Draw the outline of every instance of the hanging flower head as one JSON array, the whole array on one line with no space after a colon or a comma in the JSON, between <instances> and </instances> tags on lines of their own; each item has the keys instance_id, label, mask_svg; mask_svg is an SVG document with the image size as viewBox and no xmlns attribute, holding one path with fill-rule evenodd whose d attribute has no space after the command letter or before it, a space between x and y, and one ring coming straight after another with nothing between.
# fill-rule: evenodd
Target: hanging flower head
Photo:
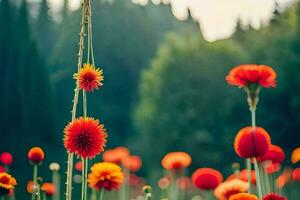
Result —
<instances>
[{"instance_id":1,"label":"hanging flower head","mask_svg":"<svg viewBox=\"0 0 300 200\"><path fill-rule=\"evenodd\" d=\"M120 166L117 165L113 163L103 162L99 163L97 163L92 166L90 174L88 176L88 182L90 187L97 190L104 189L108 191L110 191L113 189L118 190L121 186L124 180L124 176L121 170Z\"/></svg>"},{"instance_id":2,"label":"hanging flower head","mask_svg":"<svg viewBox=\"0 0 300 200\"><path fill-rule=\"evenodd\" d=\"M192 181L194 185L198 188L202 190L212 190L216 188L223 180L223 178L222 174L218 171L211 168L199 168L193 173L192 177Z\"/></svg>"},{"instance_id":3,"label":"hanging flower head","mask_svg":"<svg viewBox=\"0 0 300 200\"><path fill-rule=\"evenodd\" d=\"M125 158L122 161L123 166L132 172L136 172L136 171L140 170L140 169L142 166L142 161L140 157L138 156L129 156Z\"/></svg>"},{"instance_id":4,"label":"hanging flower head","mask_svg":"<svg viewBox=\"0 0 300 200\"><path fill-rule=\"evenodd\" d=\"M41 186L41 190L48 196L53 196L56 192L56 188L54 184L52 183L45 183Z\"/></svg>"},{"instance_id":5,"label":"hanging flower head","mask_svg":"<svg viewBox=\"0 0 300 200\"><path fill-rule=\"evenodd\" d=\"M233 195L228 199L231 200L259 200L258 197L252 194L244 193L241 193Z\"/></svg>"},{"instance_id":6,"label":"hanging flower head","mask_svg":"<svg viewBox=\"0 0 300 200\"><path fill-rule=\"evenodd\" d=\"M43 150L39 147L34 147L30 149L27 156L29 161L33 164L40 164L44 159L45 155Z\"/></svg>"},{"instance_id":7,"label":"hanging flower head","mask_svg":"<svg viewBox=\"0 0 300 200\"><path fill-rule=\"evenodd\" d=\"M85 91L89 92L93 92L94 89L97 89L104 84L101 83L102 80L103 82L103 71L99 69L96 69L95 66L94 66L90 64L85 64L84 63L83 68L81 68L79 72L74 74L74 78L78 80L79 86L79 88Z\"/></svg>"},{"instance_id":8,"label":"hanging flower head","mask_svg":"<svg viewBox=\"0 0 300 200\"><path fill-rule=\"evenodd\" d=\"M64 130L65 135L64 140L64 144L67 150L71 153L75 153L79 156L85 158L92 158L101 153L104 149L105 144L107 135L103 125L100 124L99 121L92 118L85 118L81 117L78 119L76 119L67 125Z\"/></svg>"},{"instance_id":9,"label":"hanging flower head","mask_svg":"<svg viewBox=\"0 0 300 200\"><path fill-rule=\"evenodd\" d=\"M276 79L277 75L275 71L270 67L265 65L249 64L243 64L245 65L240 65L232 69L228 75L226 76L226 80L230 85L237 86L241 88L244 88L247 93L248 97L248 101L250 108L251 109L255 109L258 102L258 94L261 87L267 88L272 87L276 87Z\"/></svg>"},{"instance_id":10,"label":"hanging flower head","mask_svg":"<svg viewBox=\"0 0 300 200\"><path fill-rule=\"evenodd\" d=\"M13 157L12 157L11 153L7 152L3 152L0 156L0 160L2 164L7 165L11 165L13 161Z\"/></svg>"},{"instance_id":11,"label":"hanging flower head","mask_svg":"<svg viewBox=\"0 0 300 200\"><path fill-rule=\"evenodd\" d=\"M287 200L287 198L274 193L270 193L268 194L262 198L264 199L262 200Z\"/></svg>"},{"instance_id":12,"label":"hanging flower head","mask_svg":"<svg viewBox=\"0 0 300 200\"><path fill-rule=\"evenodd\" d=\"M243 193L247 191L249 187L249 184L246 182L236 179L234 180L227 181L223 183L222 183L215 189L214 193L217 198L217 199L222 200L229 200L229 198L233 195L240 193Z\"/></svg>"},{"instance_id":13,"label":"hanging flower head","mask_svg":"<svg viewBox=\"0 0 300 200\"><path fill-rule=\"evenodd\" d=\"M0 173L0 196L3 195L5 195L9 193L11 189L12 190L13 190L17 183L15 179L15 178L8 174L4 172Z\"/></svg>"},{"instance_id":14,"label":"hanging flower head","mask_svg":"<svg viewBox=\"0 0 300 200\"><path fill-rule=\"evenodd\" d=\"M235 138L234 145L235 150L238 155L242 158L250 158L254 157L263 156L268 150L271 144L271 139L268 133L264 129L260 127L256 127L253 132L252 127L245 127L239 131Z\"/></svg>"},{"instance_id":15,"label":"hanging flower head","mask_svg":"<svg viewBox=\"0 0 300 200\"><path fill-rule=\"evenodd\" d=\"M259 162L270 161L273 163L281 163L283 162L285 158L285 154L282 148L276 145L271 145L266 153L262 156L257 158L257 159Z\"/></svg>"},{"instance_id":16,"label":"hanging flower head","mask_svg":"<svg viewBox=\"0 0 300 200\"><path fill-rule=\"evenodd\" d=\"M183 169L187 167L191 164L192 160L190 155L184 152L171 152L164 156L164 157L162 160L162 165L165 169L170 170L176 170Z\"/></svg>"},{"instance_id":17,"label":"hanging flower head","mask_svg":"<svg viewBox=\"0 0 300 200\"><path fill-rule=\"evenodd\" d=\"M300 147L296 148L295 150L293 150L291 158L291 162L294 164L295 164L300 161Z\"/></svg>"},{"instance_id":18,"label":"hanging flower head","mask_svg":"<svg viewBox=\"0 0 300 200\"><path fill-rule=\"evenodd\" d=\"M110 150L106 150L103 154L103 161L108 162L119 164L121 164L123 160L129 156L130 154L128 148L120 146Z\"/></svg>"}]
</instances>

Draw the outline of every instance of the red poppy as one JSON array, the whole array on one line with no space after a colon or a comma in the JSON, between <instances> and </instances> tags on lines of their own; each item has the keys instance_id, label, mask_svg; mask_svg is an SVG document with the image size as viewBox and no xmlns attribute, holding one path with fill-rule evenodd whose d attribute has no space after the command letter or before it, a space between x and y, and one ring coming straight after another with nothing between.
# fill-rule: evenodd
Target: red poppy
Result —
<instances>
[{"instance_id":1,"label":"red poppy","mask_svg":"<svg viewBox=\"0 0 300 200\"><path fill-rule=\"evenodd\" d=\"M281 163L283 162L285 158L285 154L282 148L276 145L271 145L266 153L262 156L257 158L258 161L261 162L268 161L272 161L274 163Z\"/></svg>"},{"instance_id":2,"label":"red poppy","mask_svg":"<svg viewBox=\"0 0 300 200\"><path fill-rule=\"evenodd\" d=\"M250 85L255 85L267 88L272 87L276 87L276 78L277 76L275 71L270 67L265 65L249 64L243 64L245 65L240 65L232 69L228 75L226 77L228 84L240 87L247 87Z\"/></svg>"},{"instance_id":3,"label":"red poppy","mask_svg":"<svg viewBox=\"0 0 300 200\"><path fill-rule=\"evenodd\" d=\"M255 127L254 131L252 127L245 127L239 131L235 138L234 145L235 150L238 155L242 158L250 158L254 157L263 156L268 150L271 144L271 139L268 133L263 128L259 127Z\"/></svg>"},{"instance_id":4,"label":"red poppy","mask_svg":"<svg viewBox=\"0 0 300 200\"><path fill-rule=\"evenodd\" d=\"M107 135L103 125L99 121L92 118L87 118L82 117L74 120L65 127L64 131L65 135L64 140L64 144L67 150L71 153L75 153L79 156L83 158L92 158L101 153L104 149L105 144Z\"/></svg>"},{"instance_id":5,"label":"red poppy","mask_svg":"<svg viewBox=\"0 0 300 200\"><path fill-rule=\"evenodd\" d=\"M287 200L287 198L274 193L270 193L268 194L262 198L264 199L262 200Z\"/></svg>"},{"instance_id":6,"label":"red poppy","mask_svg":"<svg viewBox=\"0 0 300 200\"><path fill-rule=\"evenodd\" d=\"M300 168L295 168L292 173L292 180L295 181L300 181Z\"/></svg>"},{"instance_id":7,"label":"red poppy","mask_svg":"<svg viewBox=\"0 0 300 200\"><path fill-rule=\"evenodd\" d=\"M281 164L277 163L273 163L269 162L270 163L266 163L265 166L265 172L268 174L272 174L277 172L280 171L281 167Z\"/></svg>"},{"instance_id":8,"label":"red poppy","mask_svg":"<svg viewBox=\"0 0 300 200\"><path fill-rule=\"evenodd\" d=\"M184 152L171 152L164 156L164 157L162 160L162 165L165 169L172 170L177 170L182 169L187 167L191 164L192 160L190 155Z\"/></svg>"},{"instance_id":9,"label":"red poppy","mask_svg":"<svg viewBox=\"0 0 300 200\"><path fill-rule=\"evenodd\" d=\"M158 182L158 185L160 189L167 189L169 187L170 183L170 178L166 177L161 178Z\"/></svg>"},{"instance_id":10,"label":"red poppy","mask_svg":"<svg viewBox=\"0 0 300 200\"><path fill-rule=\"evenodd\" d=\"M133 172L139 171L142 166L142 161L140 157L136 156L129 156L125 158L122 161L123 166L129 170Z\"/></svg>"},{"instance_id":11,"label":"red poppy","mask_svg":"<svg viewBox=\"0 0 300 200\"><path fill-rule=\"evenodd\" d=\"M44 151L39 147L34 147L30 149L27 156L30 162L31 160L31 163L36 164L37 164L41 163L44 159L45 155L44 156Z\"/></svg>"},{"instance_id":12,"label":"red poppy","mask_svg":"<svg viewBox=\"0 0 300 200\"><path fill-rule=\"evenodd\" d=\"M46 193L47 196L53 196L56 192L56 188L54 184L50 183L45 183L41 186L41 190Z\"/></svg>"},{"instance_id":13,"label":"red poppy","mask_svg":"<svg viewBox=\"0 0 300 200\"><path fill-rule=\"evenodd\" d=\"M13 163L13 158L11 154L8 152L3 152L0 156L0 160L2 164L7 165L11 165L12 161Z\"/></svg>"},{"instance_id":14,"label":"red poppy","mask_svg":"<svg viewBox=\"0 0 300 200\"><path fill-rule=\"evenodd\" d=\"M107 150L104 152L102 157L103 161L108 162L119 164L121 164L122 160L129 156L130 152L129 151L126 147L123 147L119 146L121 147L116 147L116 148L111 150Z\"/></svg>"},{"instance_id":15,"label":"red poppy","mask_svg":"<svg viewBox=\"0 0 300 200\"><path fill-rule=\"evenodd\" d=\"M188 177L181 177L177 179L176 182L177 187L182 190L187 190L187 189L192 187L192 182L190 178Z\"/></svg>"},{"instance_id":16,"label":"red poppy","mask_svg":"<svg viewBox=\"0 0 300 200\"><path fill-rule=\"evenodd\" d=\"M198 188L202 190L212 190L216 188L223 180L223 178L222 174L218 171L211 168L199 168L193 173L192 177L192 181L194 185Z\"/></svg>"},{"instance_id":17,"label":"red poppy","mask_svg":"<svg viewBox=\"0 0 300 200\"><path fill-rule=\"evenodd\" d=\"M247 192L249 185L247 182L236 179L234 180L232 180L221 183L214 191L215 196L220 200L227 200L232 196L236 194L243 193Z\"/></svg>"}]
</instances>

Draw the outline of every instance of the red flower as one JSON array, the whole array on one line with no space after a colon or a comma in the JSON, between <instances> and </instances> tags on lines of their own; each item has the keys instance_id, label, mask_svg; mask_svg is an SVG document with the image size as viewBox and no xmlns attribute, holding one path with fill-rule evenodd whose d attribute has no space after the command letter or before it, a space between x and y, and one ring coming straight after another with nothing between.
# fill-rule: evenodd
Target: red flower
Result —
<instances>
[{"instance_id":1,"label":"red flower","mask_svg":"<svg viewBox=\"0 0 300 200\"><path fill-rule=\"evenodd\" d=\"M273 163L269 162L271 163L266 163L265 168L265 172L268 174L272 174L279 171L281 168L281 164L277 163Z\"/></svg>"},{"instance_id":2,"label":"red flower","mask_svg":"<svg viewBox=\"0 0 300 200\"><path fill-rule=\"evenodd\" d=\"M245 65L240 65L232 69L229 74L226 77L228 84L240 87L247 87L254 84L258 86L264 87L267 88L272 87L276 87L276 78L277 76L275 71L270 67L265 65L249 64L243 64Z\"/></svg>"},{"instance_id":3,"label":"red flower","mask_svg":"<svg viewBox=\"0 0 300 200\"><path fill-rule=\"evenodd\" d=\"M140 157L136 156L129 156L125 158L122 161L123 166L129 170L133 172L135 172L139 170L142 166L142 161Z\"/></svg>"},{"instance_id":4,"label":"red flower","mask_svg":"<svg viewBox=\"0 0 300 200\"><path fill-rule=\"evenodd\" d=\"M93 92L94 89L97 89L104 84L101 83L102 80L103 82L103 71L99 69L96 69L95 66L94 66L90 64L84 64L83 68L80 69L79 73L74 74L74 78L77 79L78 79L79 87L79 88L85 90L83 91Z\"/></svg>"},{"instance_id":5,"label":"red flower","mask_svg":"<svg viewBox=\"0 0 300 200\"><path fill-rule=\"evenodd\" d=\"M8 152L3 152L0 156L0 162L1 160L2 164L7 165L11 165L12 161L13 163L13 158L11 154Z\"/></svg>"},{"instance_id":6,"label":"red flower","mask_svg":"<svg viewBox=\"0 0 300 200\"><path fill-rule=\"evenodd\" d=\"M272 193L270 193L266 195L263 199L264 200L287 200L287 198L282 196L277 195L279 194Z\"/></svg>"},{"instance_id":7,"label":"red flower","mask_svg":"<svg viewBox=\"0 0 300 200\"><path fill-rule=\"evenodd\" d=\"M295 168L292 173L292 180L295 181L300 181L300 168Z\"/></svg>"},{"instance_id":8,"label":"red flower","mask_svg":"<svg viewBox=\"0 0 300 200\"><path fill-rule=\"evenodd\" d=\"M104 149L105 144L107 135L103 125L100 124L99 121L92 118L85 118L81 117L73 121L66 126L64 131L65 135L64 140L64 144L67 150L71 153L75 153L79 156L85 158L92 158L101 153Z\"/></svg>"},{"instance_id":9,"label":"red flower","mask_svg":"<svg viewBox=\"0 0 300 200\"><path fill-rule=\"evenodd\" d=\"M162 165L165 169L172 170L177 170L182 169L187 167L191 164L192 160L190 155L184 152L171 152L166 155L165 156L162 160Z\"/></svg>"},{"instance_id":10,"label":"red flower","mask_svg":"<svg viewBox=\"0 0 300 200\"><path fill-rule=\"evenodd\" d=\"M76 170L81 172L82 170L82 163L83 162L79 161L75 164L75 168Z\"/></svg>"},{"instance_id":11,"label":"red flower","mask_svg":"<svg viewBox=\"0 0 300 200\"><path fill-rule=\"evenodd\" d=\"M253 132L252 127L247 127L242 129L241 129L235 137L234 146L236 153L242 158L248 158L262 156L267 152L271 144L271 139L268 133L264 129L260 127L256 127Z\"/></svg>"},{"instance_id":12,"label":"red flower","mask_svg":"<svg viewBox=\"0 0 300 200\"><path fill-rule=\"evenodd\" d=\"M271 145L266 153L262 156L257 158L257 159L259 162L268 161L272 161L272 163L281 163L283 162L285 158L285 154L281 147L280 147L276 145Z\"/></svg>"},{"instance_id":13,"label":"red flower","mask_svg":"<svg viewBox=\"0 0 300 200\"><path fill-rule=\"evenodd\" d=\"M108 162L119 164L121 164L122 160L129 156L130 152L129 151L126 147L121 147L121 146L111 150L106 150L103 154L102 159L103 157L103 161Z\"/></svg>"},{"instance_id":14,"label":"red flower","mask_svg":"<svg viewBox=\"0 0 300 200\"><path fill-rule=\"evenodd\" d=\"M42 162L43 161L45 156L43 150L39 147L34 147L30 149L27 156L29 160L30 161L34 164L38 164Z\"/></svg>"},{"instance_id":15,"label":"red flower","mask_svg":"<svg viewBox=\"0 0 300 200\"><path fill-rule=\"evenodd\" d=\"M56 188L54 184L50 183L45 183L41 186L41 190L46 193L47 196L53 196L56 192Z\"/></svg>"},{"instance_id":16,"label":"red flower","mask_svg":"<svg viewBox=\"0 0 300 200\"><path fill-rule=\"evenodd\" d=\"M159 179L158 184L159 188L163 190L168 188L170 184L171 180L170 182L170 178L166 177L161 177L163 178Z\"/></svg>"},{"instance_id":17,"label":"red flower","mask_svg":"<svg viewBox=\"0 0 300 200\"><path fill-rule=\"evenodd\" d=\"M186 189L191 188L192 184L191 179L188 177L181 177L177 179L176 182L177 187L182 190L188 190Z\"/></svg>"},{"instance_id":18,"label":"red flower","mask_svg":"<svg viewBox=\"0 0 300 200\"><path fill-rule=\"evenodd\" d=\"M223 180L223 178L222 174L218 171L211 168L199 168L193 173L192 177L192 181L194 185L198 188L202 190L212 190L216 188Z\"/></svg>"}]
</instances>

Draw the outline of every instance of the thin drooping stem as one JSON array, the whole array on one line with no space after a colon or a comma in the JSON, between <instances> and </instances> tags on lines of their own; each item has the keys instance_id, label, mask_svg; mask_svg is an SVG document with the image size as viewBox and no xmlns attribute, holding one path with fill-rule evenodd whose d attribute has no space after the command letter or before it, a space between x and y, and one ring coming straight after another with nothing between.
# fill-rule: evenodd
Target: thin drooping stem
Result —
<instances>
[{"instance_id":1,"label":"thin drooping stem","mask_svg":"<svg viewBox=\"0 0 300 200\"><path fill-rule=\"evenodd\" d=\"M254 165L256 173L256 179L258 194L260 200L264 199L263 198L261 184L261 182L259 168L258 163L256 158L253 158L254 162Z\"/></svg>"},{"instance_id":2,"label":"thin drooping stem","mask_svg":"<svg viewBox=\"0 0 300 200\"><path fill-rule=\"evenodd\" d=\"M32 200L35 200L37 195L38 195L38 185L37 181L38 165L36 164L34 164L33 169L33 189L32 196Z\"/></svg>"},{"instance_id":3,"label":"thin drooping stem","mask_svg":"<svg viewBox=\"0 0 300 200\"><path fill-rule=\"evenodd\" d=\"M80 37L78 55L77 70L77 74L80 70L82 65L83 53L84 46L85 28L85 14L86 8L85 3L83 3L82 10L82 15L80 33ZM68 164L67 171L66 191L66 200L71 200L72 198L72 183L73 165L73 161L74 157L73 153L68 152L68 157L67 166ZM74 93L73 103L72 112L72 121L75 120L77 111L77 107L79 95L79 82L80 81L76 80L76 85Z\"/></svg>"}]
</instances>

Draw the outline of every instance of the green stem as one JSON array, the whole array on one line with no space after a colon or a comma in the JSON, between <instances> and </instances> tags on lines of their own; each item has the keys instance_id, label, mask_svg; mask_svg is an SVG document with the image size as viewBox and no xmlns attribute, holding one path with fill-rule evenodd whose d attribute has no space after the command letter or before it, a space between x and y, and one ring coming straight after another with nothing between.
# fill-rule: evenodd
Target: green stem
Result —
<instances>
[{"instance_id":1,"label":"green stem","mask_svg":"<svg viewBox=\"0 0 300 200\"><path fill-rule=\"evenodd\" d=\"M34 164L33 169L33 187L32 200L35 200L38 193L38 190L37 185L38 187L37 181L38 165L36 164Z\"/></svg>"},{"instance_id":2,"label":"green stem","mask_svg":"<svg viewBox=\"0 0 300 200\"><path fill-rule=\"evenodd\" d=\"M259 199L262 200L263 198L261 184L261 182L259 168L258 163L256 158L253 158L254 162L254 166L256 173L256 181L258 193Z\"/></svg>"},{"instance_id":3,"label":"green stem","mask_svg":"<svg viewBox=\"0 0 300 200\"><path fill-rule=\"evenodd\" d=\"M99 200L103 200L104 193L104 189L103 187L100 191L100 196Z\"/></svg>"},{"instance_id":4,"label":"green stem","mask_svg":"<svg viewBox=\"0 0 300 200\"><path fill-rule=\"evenodd\" d=\"M43 200L47 200L47 197L45 192L43 192L43 199L42 197Z\"/></svg>"},{"instance_id":5,"label":"green stem","mask_svg":"<svg viewBox=\"0 0 300 200\"><path fill-rule=\"evenodd\" d=\"M246 160L247 168L248 176L248 180L249 188L248 192L251 193L251 185L252 187L251 182L251 175L252 177L251 170L252 170L251 167L251 159L249 158L247 159Z\"/></svg>"},{"instance_id":6,"label":"green stem","mask_svg":"<svg viewBox=\"0 0 300 200\"><path fill-rule=\"evenodd\" d=\"M81 173L82 171L81 178L82 178L81 185L82 186L81 191L81 200L84 200L85 193L84 189L85 191L85 159L83 158L81 158L82 162L82 169Z\"/></svg>"},{"instance_id":7,"label":"green stem","mask_svg":"<svg viewBox=\"0 0 300 200\"><path fill-rule=\"evenodd\" d=\"M84 177L85 175L84 179L85 177L85 183L84 187L86 187L84 189L85 193L85 197L84 195L85 200L87 199L87 181L88 167L88 158L85 158L85 172Z\"/></svg>"}]
</instances>

